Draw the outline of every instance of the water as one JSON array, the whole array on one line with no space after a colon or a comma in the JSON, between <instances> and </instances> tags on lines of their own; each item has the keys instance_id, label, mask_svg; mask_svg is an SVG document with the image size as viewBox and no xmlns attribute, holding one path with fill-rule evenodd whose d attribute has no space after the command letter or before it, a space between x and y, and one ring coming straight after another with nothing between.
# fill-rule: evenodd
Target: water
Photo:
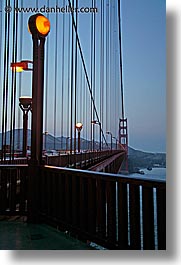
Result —
<instances>
[{"instance_id":1,"label":"water","mask_svg":"<svg viewBox=\"0 0 181 265\"><path fill-rule=\"evenodd\" d=\"M141 176L155 179L155 178L159 180L166 180L166 168L152 168L152 170L150 171L144 168L139 170L144 171L145 174L143 175L137 173L129 174L129 176L134 176L139 177L137 176L141 177Z\"/></svg>"}]
</instances>

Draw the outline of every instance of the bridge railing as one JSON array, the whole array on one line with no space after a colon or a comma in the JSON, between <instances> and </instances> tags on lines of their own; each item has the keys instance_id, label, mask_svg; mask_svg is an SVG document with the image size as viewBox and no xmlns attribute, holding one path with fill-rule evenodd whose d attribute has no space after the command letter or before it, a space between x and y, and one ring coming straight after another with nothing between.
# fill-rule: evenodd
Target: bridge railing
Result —
<instances>
[{"instance_id":1,"label":"bridge railing","mask_svg":"<svg viewBox=\"0 0 181 265\"><path fill-rule=\"evenodd\" d=\"M0 160L0 165L9 165L14 164L12 165L17 164L15 165L19 164L20 165L29 163L28 162L28 158L24 157L20 157L22 158L16 158L12 160L8 159L10 160Z\"/></svg>"},{"instance_id":2,"label":"bridge railing","mask_svg":"<svg viewBox=\"0 0 181 265\"><path fill-rule=\"evenodd\" d=\"M28 197L27 193L28 189L28 166L26 165L0 165L0 215L26 215L27 213L27 201Z\"/></svg>"},{"instance_id":3,"label":"bridge railing","mask_svg":"<svg viewBox=\"0 0 181 265\"><path fill-rule=\"evenodd\" d=\"M166 249L166 185L165 181L149 179L145 177L133 178L94 172L45 166L41 168L37 189L38 193L34 195L36 211L41 218L41 221L46 222L69 232L83 239L91 241L110 249Z\"/></svg>"},{"instance_id":4,"label":"bridge railing","mask_svg":"<svg viewBox=\"0 0 181 265\"><path fill-rule=\"evenodd\" d=\"M32 186L32 177L27 165L0 165L0 215L22 215L26 214L30 217L35 216L40 221L57 227L62 230L67 231L83 240L89 240L109 249L166 249L166 185L165 181L143 177L129 177L81 170L77 170L47 166L38 167L37 174L34 178Z\"/></svg>"},{"instance_id":5,"label":"bridge railing","mask_svg":"<svg viewBox=\"0 0 181 265\"><path fill-rule=\"evenodd\" d=\"M123 152L124 154L124 151L118 150L105 150L101 151L89 152L84 152L73 154L67 154L56 156L46 156L45 159L46 164L49 165L64 167L71 166L76 167L76 166L80 167L84 166L84 167L100 162L101 160L118 153Z\"/></svg>"}]
</instances>

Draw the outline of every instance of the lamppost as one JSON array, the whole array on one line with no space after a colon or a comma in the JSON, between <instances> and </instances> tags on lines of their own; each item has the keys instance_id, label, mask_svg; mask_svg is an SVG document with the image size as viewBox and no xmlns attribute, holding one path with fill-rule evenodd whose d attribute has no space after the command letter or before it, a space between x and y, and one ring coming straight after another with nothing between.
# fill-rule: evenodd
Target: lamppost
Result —
<instances>
[{"instance_id":1,"label":"lamppost","mask_svg":"<svg viewBox=\"0 0 181 265\"><path fill-rule=\"evenodd\" d=\"M41 14L35 14L30 17L28 23L29 32L32 34L33 46L33 70L32 93L32 114L31 149L31 162L34 164L41 164L42 160L43 135L43 97L44 75L44 50L45 38L48 34L50 30L50 22L46 17Z\"/></svg>"},{"instance_id":2,"label":"lamppost","mask_svg":"<svg viewBox=\"0 0 181 265\"><path fill-rule=\"evenodd\" d=\"M45 131L44 134L44 148L46 152L47 139L48 131Z\"/></svg>"},{"instance_id":3,"label":"lamppost","mask_svg":"<svg viewBox=\"0 0 181 265\"><path fill-rule=\"evenodd\" d=\"M28 113L30 109L32 112L32 98L28 97L20 97L19 100L19 105L20 107L23 111L23 156L26 156L27 148L27 124L25 123L28 123ZM29 67L29 64L33 64L33 62L29 60L23 60L19 62L11 62L10 66L12 71L15 72L32 71L33 71L33 68ZM27 109L28 107L27 104L31 104L31 107L30 105L28 111ZM26 120L27 118L27 122Z\"/></svg>"},{"instance_id":4,"label":"lamppost","mask_svg":"<svg viewBox=\"0 0 181 265\"><path fill-rule=\"evenodd\" d=\"M19 105L21 109L23 112L23 157L26 157L27 151L27 134L28 118L28 112L32 110L32 98L30 97L26 97L24 96L19 98Z\"/></svg>"},{"instance_id":5,"label":"lamppost","mask_svg":"<svg viewBox=\"0 0 181 265\"><path fill-rule=\"evenodd\" d=\"M68 140L72 138L71 137L67 137L66 140L66 153L68 150Z\"/></svg>"},{"instance_id":6,"label":"lamppost","mask_svg":"<svg viewBox=\"0 0 181 265\"><path fill-rule=\"evenodd\" d=\"M101 130L102 132L101 126L101 122L97 121L98 120L94 120L90 122L94 125L98 124L96 125L99 125L100 129L100 137L99 135L100 139L99 148L101 152Z\"/></svg>"},{"instance_id":7,"label":"lamppost","mask_svg":"<svg viewBox=\"0 0 181 265\"><path fill-rule=\"evenodd\" d=\"M80 154L80 133L83 127L83 124L81 123L77 123L76 126L76 128L78 132L78 151Z\"/></svg>"},{"instance_id":8,"label":"lamppost","mask_svg":"<svg viewBox=\"0 0 181 265\"><path fill-rule=\"evenodd\" d=\"M112 151L112 140L113 136L111 132L109 131L107 131L106 134L111 135L111 153Z\"/></svg>"},{"instance_id":9,"label":"lamppost","mask_svg":"<svg viewBox=\"0 0 181 265\"><path fill-rule=\"evenodd\" d=\"M117 151L117 147L118 139L115 137L112 138L116 140L116 149Z\"/></svg>"}]
</instances>

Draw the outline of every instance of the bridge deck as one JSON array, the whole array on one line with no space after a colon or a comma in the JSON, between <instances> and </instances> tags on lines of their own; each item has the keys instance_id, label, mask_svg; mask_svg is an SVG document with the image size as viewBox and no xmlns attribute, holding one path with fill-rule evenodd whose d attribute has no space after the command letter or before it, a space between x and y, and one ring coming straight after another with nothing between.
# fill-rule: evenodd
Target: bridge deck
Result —
<instances>
[{"instance_id":1,"label":"bridge deck","mask_svg":"<svg viewBox=\"0 0 181 265\"><path fill-rule=\"evenodd\" d=\"M31 224L24 222L24 218L20 218L14 217L8 220L1 217L0 228L0 233L1 237L0 244L0 249L3 250L94 250L90 246L76 239L71 237L67 234L59 231L51 227L44 224Z\"/></svg>"}]
</instances>

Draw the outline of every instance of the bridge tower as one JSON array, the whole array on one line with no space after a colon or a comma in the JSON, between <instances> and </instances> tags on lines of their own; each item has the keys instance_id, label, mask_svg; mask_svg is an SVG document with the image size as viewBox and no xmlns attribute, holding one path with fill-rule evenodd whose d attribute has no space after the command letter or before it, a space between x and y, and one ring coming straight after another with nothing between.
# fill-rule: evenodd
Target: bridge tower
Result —
<instances>
[{"instance_id":1,"label":"bridge tower","mask_svg":"<svg viewBox=\"0 0 181 265\"><path fill-rule=\"evenodd\" d=\"M124 161L122 165L121 171L125 171L128 172L128 125L127 118L121 118L119 121L119 142L124 148L126 152L126 155Z\"/></svg>"}]
</instances>

